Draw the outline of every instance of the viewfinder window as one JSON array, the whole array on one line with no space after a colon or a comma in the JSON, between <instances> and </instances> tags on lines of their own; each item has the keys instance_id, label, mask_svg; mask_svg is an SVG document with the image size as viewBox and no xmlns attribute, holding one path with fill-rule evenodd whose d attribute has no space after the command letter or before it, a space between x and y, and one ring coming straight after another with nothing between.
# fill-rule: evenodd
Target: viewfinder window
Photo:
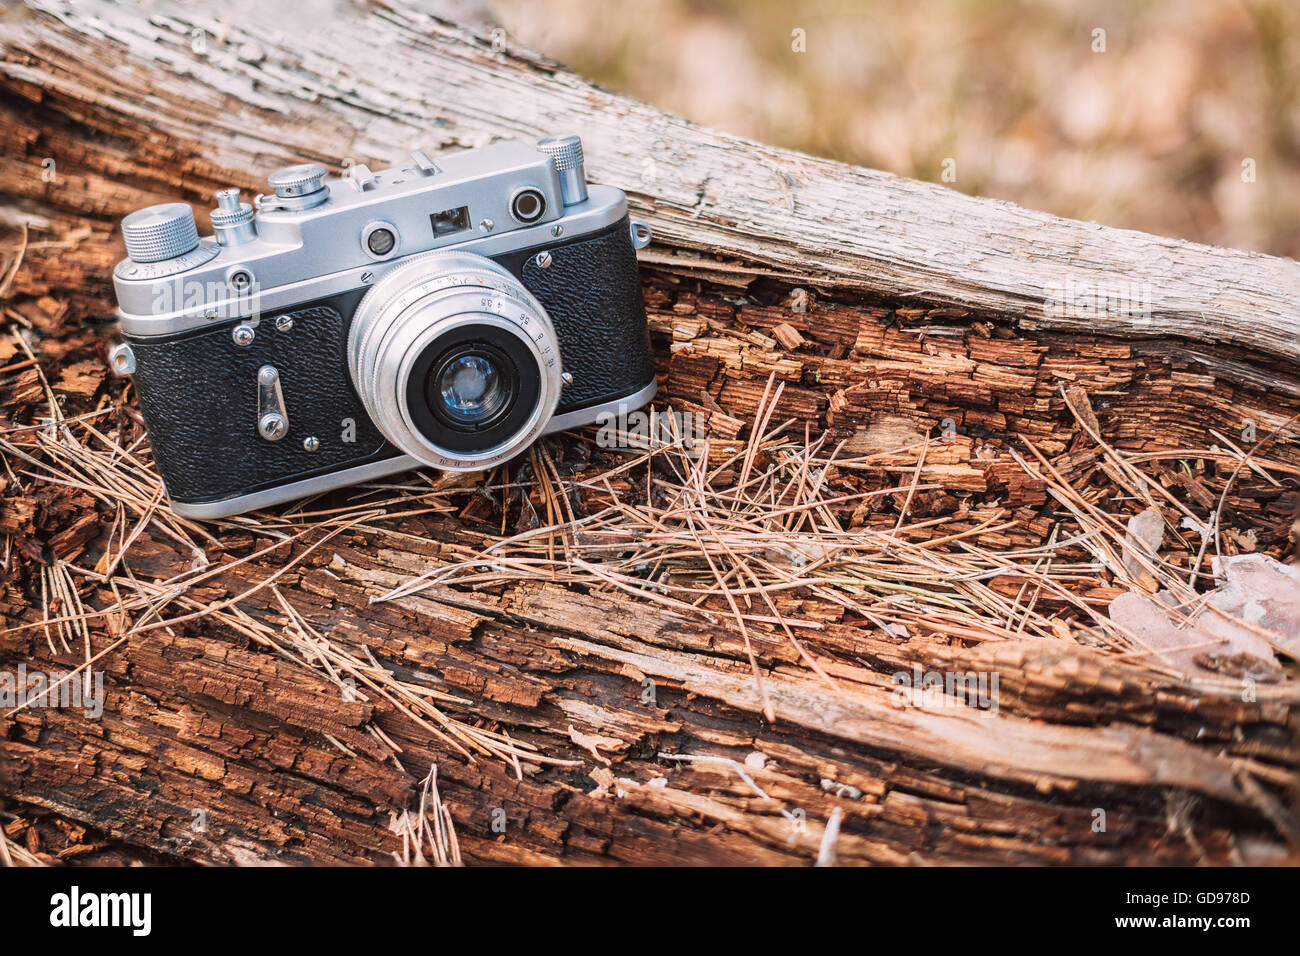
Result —
<instances>
[{"instance_id":1,"label":"viewfinder window","mask_svg":"<svg viewBox=\"0 0 1300 956\"><path fill-rule=\"evenodd\" d=\"M431 220L435 238L470 229L468 207L462 206L431 214Z\"/></svg>"}]
</instances>

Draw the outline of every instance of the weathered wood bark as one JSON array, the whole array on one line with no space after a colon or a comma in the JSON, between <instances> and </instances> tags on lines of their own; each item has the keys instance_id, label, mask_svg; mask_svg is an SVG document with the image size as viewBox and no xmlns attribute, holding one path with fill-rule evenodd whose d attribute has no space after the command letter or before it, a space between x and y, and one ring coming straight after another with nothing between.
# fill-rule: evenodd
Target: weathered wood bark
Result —
<instances>
[{"instance_id":1,"label":"weathered wood bark","mask_svg":"<svg viewBox=\"0 0 1300 956\"><path fill-rule=\"evenodd\" d=\"M98 619L90 637L109 674L103 718L35 708L0 717L0 794L20 817L37 807L93 829L96 851L211 862L374 862L401 848L389 815L416 805L419 781L433 762L468 859L513 862L803 862L815 858L834 810L844 814L836 849L840 862L1179 862L1277 859L1296 832L1286 784L1300 763L1295 680L1263 684L1254 698L1068 640L964 641L942 629L900 640L811 597L796 612L817 625L806 641L845 687L838 695L814 678L774 627L752 630L776 721L764 721L739 632L616 593L529 582L480 590L445 585L388 603L369 602L411 575L482 545L473 506L358 526L307 553L326 531L265 551L279 539L253 525L214 529L207 556L218 570L175 613L240 597L229 613L117 640L121 621ZM775 150L696 126L594 87L527 51L494 52L488 39L396 4L373 4L293 39L160 4L153 13L94 0L70 10L40 3L0 24L0 159L9 223L28 223L30 245L8 286L9 312L39 333L38 359L69 414L123 391L96 378L106 335L82 323L110 315L116 218L141 204L179 196L203 206L225 184L257 189L265 172L286 161L390 163L408 148L447 149L574 128L585 136L592 178L624 187L659 239L642 261L665 396L709 417L715 435L742 435L772 374L786 386L776 412L864 453L897 447L951 421L954 439L928 452L881 458L882 472L927 486L900 506L920 515L1001 506L1019 526L974 537L984 548L1017 547L1046 537L1053 522L1046 493L1008 453L1022 435L1063 469L1086 456L1063 387L1088 393L1110 443L1133 452L1205 447L1253 422L1262 437L1300 412L1300 264L1063 220L904 179ZM507 762L465 756L382 700L343 700L326 676L251 643L241 621L314 628L339 646L454 697L450 710L565 763L521 775ZM93 499L50 496L5 501L0 527L12 539L0 662L59 671L80 662L45 646L34 566L50 558L93 565L113 534L114 515ZM913 667L1001 674L997 718L901 709L890 704L890 674ZM1226 503L1258 525L1260 548L1283 549L1295 496L1245 471ZM195 560L173 541L146 531L130 547L131 572L162 586ZM45 393L20 356L4 386L6 427L35 423ZM1077 292L1138 290L1131 305L1083 316ZM1300 449L1285 431L1268 454L1295 476ZM88 587L88 604L112 607L112 591ZM1198 487L1173 468L1170 487Z\"/></svg>"}]
</instances>

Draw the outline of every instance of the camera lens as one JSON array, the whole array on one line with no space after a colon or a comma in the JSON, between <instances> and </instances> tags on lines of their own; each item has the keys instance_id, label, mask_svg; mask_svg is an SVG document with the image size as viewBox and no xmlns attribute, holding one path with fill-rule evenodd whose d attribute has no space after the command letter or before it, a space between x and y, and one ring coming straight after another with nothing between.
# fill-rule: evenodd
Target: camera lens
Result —
<instances>
[{"instance_id":1,"label":"camera lens","mask_svg":"<svg viewBox=\"0 0 1300 956\"><path fill-rule=\"evenodd\" d=\"M434 415L453 428L481 429L496 421L507 409L515 391L515 371L509 359L486 343L476 342L466 346L453 348L436 363L427 383L427 400Z\"/></svg>"},{"instance_id":2,"label":"camera lens","mask_svg":"<svg viewBox=\"0 0 1300 956\"><path fill-rule=\"evenodd\" d=\"M514 218L521 222L526 224L534 222L541 218L545 210L545 198L539 190L530 187L521 190L515 194L511 202L511 213Z\"/></svg>"},{"instance_id":3,"label":"camera lens","mask_svg":"<svg viewBox=\"0 0 1300 956\"><path fill-rule=\"evenodd\" d=\"M561 386L559 343L547 312L508 269L474 253L446 250L411 257L381 278L360 302L349 330L348 353L352 381L367 411L384 437L402 452L423 463L448 470L480 470L512 458L539 436L555 412Z\"/></svg>"}]
</instances>

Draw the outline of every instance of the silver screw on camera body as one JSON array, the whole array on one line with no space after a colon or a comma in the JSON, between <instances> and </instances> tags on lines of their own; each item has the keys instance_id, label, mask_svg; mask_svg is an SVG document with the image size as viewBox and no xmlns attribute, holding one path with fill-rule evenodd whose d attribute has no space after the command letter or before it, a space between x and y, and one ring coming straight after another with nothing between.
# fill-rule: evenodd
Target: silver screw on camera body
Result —
<instances>
[{"instance_id":1,"label":"silver screw on camera body","mask_svg":"<svg viewBox=\"0 0 1300 956\"><path fill-rule=\"evenodd\" d=\"M303 447L306 452L314 452L318 450L321 444L316 436L307 436L303 442Z\"/></svg>"},{"instance_id":2,"label":"silver screw on camera body","mask_svg":"<svg viewBox=\"0 0 1300 956\"><path fill-rule=\"evenodd\" d=\"M277 441L285 436L288 429L287 423L283 417L277 413L268 413L259 419L259 432L263 438L269 441Z\"/></svg>"},{"instance_id":3,"label":"silver screw on camera body","mask_svg":"<svg viewBox=\"0 0 1300 956\"><path fill-rule=\"evenodd\" d=\"M280 315L275 320L274 325L276 330L282 332L289 332L294 326L294 321L292 317L288 315Z\"/></svg>"},{"instance_id":4,"label":"silver screw on camera body","mask_svg":"<svg viewBox=\"0 0 1300 956\"><path fill-rule=\"evenodd\" d=\"M538 267L545 269L550 267L553 261L551 253L547 251L542 251L535 256L535 261Z\"/></svg>"},{"instance_id":5,"label":"silver screw on camera body","mask_svg":"<svg viewBox=\"0 0 1300 956\"><path fill-rule=\"evenodd\" d=\"M246 324L239 324L232 331L232 339L237 346L245 347L252 344L255 336L254 329L250 326Z\"/></svg>"}]
</instances>

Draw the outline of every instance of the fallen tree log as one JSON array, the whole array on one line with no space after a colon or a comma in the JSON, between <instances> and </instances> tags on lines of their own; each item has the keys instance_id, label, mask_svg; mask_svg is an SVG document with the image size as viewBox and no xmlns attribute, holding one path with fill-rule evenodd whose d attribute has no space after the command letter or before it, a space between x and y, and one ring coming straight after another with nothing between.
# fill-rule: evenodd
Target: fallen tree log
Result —
<instances>
[{"instance_id":1,"label":"fallen tree log","mask_svg":"<svg viewBox=\"0 0 1300 956\"><path fill-rule=\"evenodd\" d=\"M1134 862L1276 862L1296 847L1297 694L1290 637L1275 634L1276 660L1241 662L1226 649L1192 670L1174 668L1105 617L1108 600L1131 589L1207 588L1215 556L1291 554L1300 461L1300 264L1070 221L743 141L596 88L542 58L399 4L371 4L291 39L230 24L191 6L95 3L37 3L0 25L0 150L11 236L4 290L12 331L3 356L4 668L59 673L86 663L104 672L103 714L35 706L0 709L5 837L40 859L355 862L410 856L414 819L445 806L466 860L512 862ZM584 134L592 178L622 187L658 237L641 262L664 399L708 423L712 472L669 449L648 461L607 455L584 435L555 438L516 468L465 482L429 475L217 525L197 526L167 515L127 385L103 374L118 217L140 205L179 197L203 207L226 184L257 190L265 171L290 161L391 163L409 148L448 149L572 129ZM905 701L911 675L998 677L985 707ZM1164 516L1163 550L1130 555L1123 522L1146 505ZM438 800L421 803L422 781L436 764ZM732 562L713 578L708 558Z\"/></svg>"}]
</instances>

